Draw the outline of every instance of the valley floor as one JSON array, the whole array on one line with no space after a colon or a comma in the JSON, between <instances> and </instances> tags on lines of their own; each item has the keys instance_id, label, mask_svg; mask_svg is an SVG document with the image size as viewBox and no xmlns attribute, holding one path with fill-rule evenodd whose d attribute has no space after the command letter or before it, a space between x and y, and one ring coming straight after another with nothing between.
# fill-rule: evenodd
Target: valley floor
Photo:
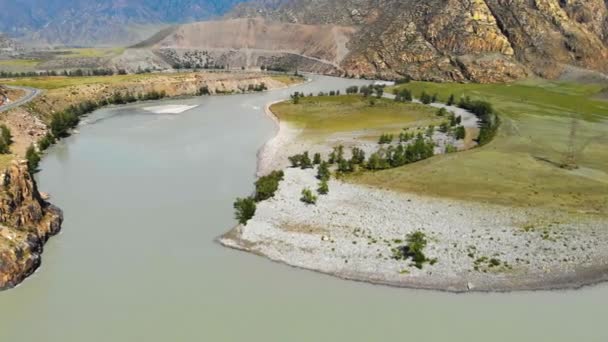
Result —
<instances>
[{"instance_id":1,"label":"valley floor","mask_svg":"<svg viewBox=\"0 0 608 342\"><path fill-rule=\"evenodd\" d=\"M458 183L467 178L476 192L476 169L458 170L471 154L490 153L498 147L504 152L505 137L497 137L497 142L479 149L441 156L403 167L380 172L365 172L329 181L329 194L318 197L317 205L308 205L299 200L302 188L317 189L318 183L315 169L288 168L275 196L258 204L255 216L245 225L240 225L219 239L223 245L265 256L275 261L348 279L395 286L453 291L499 291L573 288L608 280L608 233L606 216L602 209L598 212L579 210L574 206L534 205L537 198L520 197L519 205L508 202L498 193L495 201L483 201L442 195L443 187L455 187L450 178L450 161L457 161L453 176ZM258 170L260 175L288 166L287 156L306 151L326 153L337 143L360 146L370 143L352 138L352 134L336 134L312 138L303 125L275 118L280 132L260 151ZM402 245L408 235L417 231L425 233L429 242L425 254L437 263L425 264L421 270L410 262L393 258L393 250ZM529 178L528 183L541 187L554 179ZM415 175L409 181L401 176L421 167L428 173ZM414 188L418 179L425 183L433 183L429 192ZM583 191L584 181L568 185L573 192ZM501 171L507 175L518 172L519 168ZM446 177L436 182L437 171ZM489 194L497 188L490 187L484 190ZM472 191L464 185L463 194ZM538 135L542 140L546 133L542 131ZM394 184L397 178L403 185ZM536 197L551 195L542 193Z\"/></svg>"}]
</instances>

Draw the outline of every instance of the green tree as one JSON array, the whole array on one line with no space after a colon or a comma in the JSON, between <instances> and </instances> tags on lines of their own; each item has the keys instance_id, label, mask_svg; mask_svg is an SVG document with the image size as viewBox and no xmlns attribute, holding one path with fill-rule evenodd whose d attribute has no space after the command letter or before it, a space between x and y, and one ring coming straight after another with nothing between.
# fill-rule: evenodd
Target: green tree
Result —
<instances>
[{"instance_id":1,"label":"green tree","mask_svg":"<svg viewBox=\"0 0 608 342\"><path fill-rule=\"evenodd\" d=\"M420 97L420 101L424 104L428 105L429 104L433 101L432 100L431 96L424 91L423 91Z\"/></svg>"},{"instance_id":2,"label":"green tree","mask_svg":"<svg viewBox=\"0 0 608 342\"><path fill-rule=\"evenodd\" d=\"M33 144L28 147L26 151L25 159L26 158L29 171L31 174L38 172L38 168L41 158L34 145Z\"/></svg>"},{"instance_id":3,"label":"green tree","mask_svg":"<svg viewBox=\"0 0 608 342\"><path fill-rule=\"evenodd\" d=\"M310 189L306 188L302 190L301 195L302 193L301 201L307 204L316 204L317 200L317 196L314 195Z\"/></svg>"},{"instance_id":4,"label":"green tree","mask_svg":"<svg viewBox=\"0 0 608 342\"><path fill-rule=\"evenodd\" d=\"M452 94L451 94L447 102L448 107L449 106L453 106L455 103L455 96Z\"/></svg>"},{"instance_id":5,"label":"green tree","mask_svg":"<svg viewBox=\"0 0 608 342\"><path fill-rule=\"evenodd\" d=\"M269 175L261 177L255 182L256 191L255 194L255 201L258 202L266 200L273 197L276 191L278 190L279 184L283 179L284 175L283 171L272 171Z\"/></svg>"},{"instance_id":6,"label":"green tree","mask_svg":"<svg viewBox=\"0 0 608 342\"><path fill-rule=\"evenodd\" d=\"M0 125L1 137L7 145L11 145L13 142L13 138L10 129L4 124L2 124Z\"/></svg>"},{"instance_id":7,"label":"green tree","mask_svg":"<svg viewBox=\"0 0 608 342\"><path fill-rule=\"evenodd\" d=\"M48 133L38 141L38 146L41 151L45 151L47 149L53 144L55 143L55 138L49 133Z\"/></svg>"},{"instance_id":8,"label":"green tree","mask_svg":"<svg viewBox=\"0 0 608 342\"><path fill-rule=\"evenodd\" d=\"M329 189L327 180L322 180L319 184L317 191L320 195L326 195L329 193Z\"/></svg>"},{"instance_id":9,"label":"green tree","mask_svg":"<svg viewBox=\"0 0 608 342\"><path fill-rule=\"evenodd\" d=\"M321 164L322 158L321 160L321 155L320 153L316 153L314 154L313 163L314 165L318 165Z\"/></svg>"},{"instance_id":10,"label":"green tree","mask_svg":"<svg viewBox=\"0 0 608 342\"><path fill-rule=\"evenodd\" d=\"M235 217L240 224L245 224L255 215L256 209L256 204L254 198L250 197L245 198L239 198L235 201L234 205L235 213Z\"/></svg>"},{"instance_id":11,"label":"green tree","mask_svg":"<svg viewBox=\"0 0 608 342\"><path fill-rule=\"evenodd\" d=\"M331 175L329 168L329 164L326 162L324 161L319 165L317 175L317 179L321 180L325 180L325 181L329 180L329 179Z\"/></svg>"},{"instance_id":12,"label":"green tree","mask_svg":"<svg viewBox=\"0 0 608 342\"><path fill-rule=\"evenodd\" d=\"M301 155L300 163L300 167L303 169L313 168L313 164L309 156L309 152L307 151Z\"/></svg>"},{"instance_id":13,"label":"green tree","mask_svg":"<svg viewBox=\"0 0 608 342\"><path fill-rule=\"evenodd\" d=\"M455 130L455 137L457 140L461 140L465 138L466 136L466 131L464 127L462 126L457 126Z\"/></svg>"}]
</instances>

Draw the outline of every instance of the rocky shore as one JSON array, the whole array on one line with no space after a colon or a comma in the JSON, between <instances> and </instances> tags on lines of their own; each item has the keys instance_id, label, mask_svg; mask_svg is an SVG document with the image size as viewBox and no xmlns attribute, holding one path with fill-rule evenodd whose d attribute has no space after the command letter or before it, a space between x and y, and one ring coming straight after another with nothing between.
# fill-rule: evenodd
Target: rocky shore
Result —
<instances>
[{"instance_id":1,"label":"rocky shore","mask_svg":"<svg viewBox=\"0 0 608 342\"><path fill-rule=\"evenodd\" d=\"M0 185L0 290L15 286L29 276L39 267L44 244L52 236L59 232L63 218L61 210L44 200L37 188L36 184L29 172L25 162L13 161L10 166L1 177L2 181Z\"/></svg>"},{"instance_id":2,"label":"rocky shore","mask_svg":"<svg viewBox=\"0 0 608 342\"><path fill-rule=\"evenodd\" d=\"M497 205L448 199L367 187L333 178L329 183L329 195L320 196L315 206L299 201L302 188L316 189L318 182L315 170L285 169L285 177L273 199L258 203L256 215L245 225L240 225L218 239L223 245L261 255L275 261L348 279L395 286L460 292L473 291L502 291L576 288L608 279L608 233L606 217L536 208L516 208ZM327 149L327 147L298 140L298 130L280 121L278 135L267 143L259 155L258 173L264 174L271 170L287 167L286 153ZM393 250L402 244L407 235L417 231L423 232L429 240L425 255L438 261L418 269L411 262L393 259Z\"/></svg>"}]
</instances>

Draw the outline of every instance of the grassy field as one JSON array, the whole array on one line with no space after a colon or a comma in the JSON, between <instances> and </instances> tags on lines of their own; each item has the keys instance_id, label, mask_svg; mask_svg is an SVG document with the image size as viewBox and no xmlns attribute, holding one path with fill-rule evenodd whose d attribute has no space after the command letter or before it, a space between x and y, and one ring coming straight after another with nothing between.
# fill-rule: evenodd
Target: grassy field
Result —
<instances>
[{"instance_id":1,"label":"grassy field","mask_svg":"<svg viewBox=\"0 0 608 342\"><path fill-rule=\"evenodd\" d=\"M416 97L423 91L433 94L437 93L443 102L453 93L457 98L466 96L491 102L501 117L503 123L495 140L485 147L465 152L435 157L425 161L396 169L373 173L363 173L349 179L354 182L400 191L519 206L539 206L575 212L588 212L608 215L608 102L596 99L595 95L602 90L603 86L570 84L533 80L514 84L492 85L470 84L443 84L416 82L401 86L412 90ZM558 166L572 155L579 169L567 170Z\"/></svg>"},{"instance_id":2,"label":"grassy field","mask_svg":"<svg viewBox=\"0 0 608 342\"><path fill-rule=\"evenodd\" d=\"M354 96L336 96L306 97L301 99L299 104L294 104L290 101L283 102L272 106L271 110L278 116L280 120L289 122L304 129L302 137L313 139L323 139L335 133L354 132L365 132L364 136L374 140L383 133L399 133L402 129L415 126L425 127L431 124L440 123L435 110L422 105L399 103L386 99L375 99L375 105L370 105L368 100L361 96Z\"/></svg>"}]
</instances>

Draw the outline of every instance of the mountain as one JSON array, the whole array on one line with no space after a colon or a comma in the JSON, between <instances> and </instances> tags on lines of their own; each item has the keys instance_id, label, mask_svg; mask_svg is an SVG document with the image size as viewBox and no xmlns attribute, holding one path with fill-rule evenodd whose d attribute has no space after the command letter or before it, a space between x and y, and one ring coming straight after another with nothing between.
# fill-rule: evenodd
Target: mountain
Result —
<instances>
[{"instance_id":1,"label":"mountain","mask_svg":"<svg viewBox=\"0 0 608 342\"><path fill-rule=\"evenodd\" d=\"M351 25L359 30L347 45L350 52L340 65L347 73L355 75L379 75L391 78L409 76L416 79L493 82L500 82L524 77L532 73L551 78L559 77L570 65L603 73L608 71L608 0L439 0L346 0L342 1L322 0L257 0L237 6L228 16L235 17L263 17L268 19L295 23Z\"/></svg>"},{"instance_id":2,"label":"mountain","mask_svg":"<svg viewBox=\"0 0 608 342\"><path fill-rule=\"evenodd\" d=\"M169 1L159 0L0 0L0 31L15 37L21 37L28 41L37 43L79 46L132 44L146 38L162 27L172 24L203 20L223 15L242 0L173 0Z\"/></svg>"},{"instance_id":3,"label":"mountain","mask_svg":"<svg viewBox=\"0 0 608 342\"><path fill-rule=\"evenodd\" d=\"M302 70L331 74L342 74L340 64L348 53L346 46L356 32L355 28L336 25L309 25L268 21L257 18L198 22L176 26L162 30L150 38L128 49L119 57L114 59L115 66L129 70L154 67L179 67L192 68L215 67L247 68L266 67L278 69L292 69L296 67ZM142 59L147 59L149 63L141 63Z\"/></svg>"}]
</instances>

